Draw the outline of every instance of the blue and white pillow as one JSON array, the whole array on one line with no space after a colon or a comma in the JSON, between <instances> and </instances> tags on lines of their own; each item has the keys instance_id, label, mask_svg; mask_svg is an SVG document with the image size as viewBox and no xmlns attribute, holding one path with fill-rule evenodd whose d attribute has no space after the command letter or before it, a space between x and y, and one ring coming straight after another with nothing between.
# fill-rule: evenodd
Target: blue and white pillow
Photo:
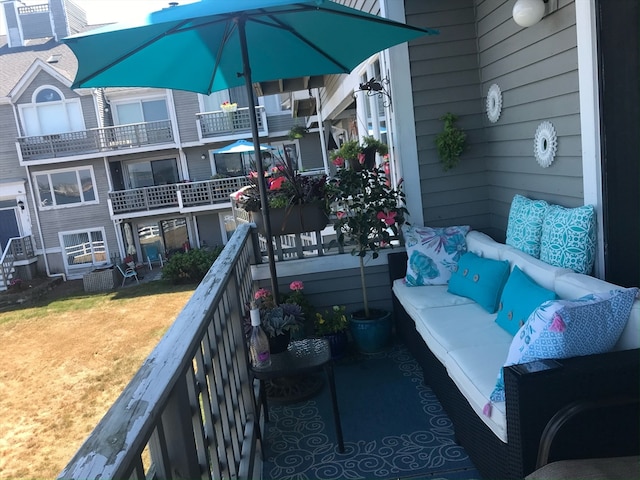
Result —
<instances>
[{"instance_id":1,"label":"blue and white pillow","mask_svg":"<svg viewBox=\"0 0 640 480\"><path fill-rule=\"evenodd\" d=\"M558 267L570 268L579 273L590 274L594 265L596 252L596 217L594 208L590 205L570 209L555 205L550 205L546 212L542 228L540 259L545 262Z\"/></svg>"},{"instance_id":2,"label":"blue and white pillow","mask_svg":"<svg viewBox=\"0 0 640 480\"><path fill-rule=\"evenodd\" d=\"M506 239L505 243L514 247L536 258L540 258L541 246L541 241L543 221L549 204L543 200L532 200L523 196L516 194L513 198L510 209L506 234Z\"/></svg>"},{"instance_id":3,"label":"blue and white pillow","mask_svg":"<svg viewBox=\"0 0 640 480\"><path fill-rule=\"evenodd\" d=\"M438 285L447 284L454 270L461 255L466 252L466 234L470 231L470 226L456 226L439 228L410 226L405 224L402 229L408 256L407 270L405 279L408 286Z\"/></svg>"},{"instance_id":4,"label":"blue and white pillow","mask_svg":"<svg viewBox=\"0 0 640 480\"><path fill-rule=\"evenodd\" d=\"M542 359L559 359L607 352L614 347L629 318L633 303L638 293L637 287L587 295L577 300L560 300L545 302L532 313L525 324L514 337L504 366L519 364ZM501 367L496 385L490 396L492 402L504 401L503 369Z\"/></svg>"}]
</instances>

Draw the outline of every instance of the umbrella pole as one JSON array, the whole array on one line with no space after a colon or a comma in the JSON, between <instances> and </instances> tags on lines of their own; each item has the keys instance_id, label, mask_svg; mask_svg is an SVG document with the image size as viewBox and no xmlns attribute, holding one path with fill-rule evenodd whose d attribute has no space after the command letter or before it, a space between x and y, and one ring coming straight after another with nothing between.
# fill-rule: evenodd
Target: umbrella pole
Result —
<instances>
[{"instance_id":1,"label":"umbrella pole","mask_svg":"<svg viewBox=\"0 0 640 480\"><path fill-rule=\"evenodd\" d=\"M267 253L270 273L271 285L274 300L277 304L279 300L279 295L273 245L267 196L262 158L257 123L255 108L255 104L246 38L245 25L246 19L241 16L236 19L238 29L240 42L243 67L243 74L249 102L249 107L254 110L249 116L257 168L260 199L267 246Z\"/></svg>"}]
</instances>

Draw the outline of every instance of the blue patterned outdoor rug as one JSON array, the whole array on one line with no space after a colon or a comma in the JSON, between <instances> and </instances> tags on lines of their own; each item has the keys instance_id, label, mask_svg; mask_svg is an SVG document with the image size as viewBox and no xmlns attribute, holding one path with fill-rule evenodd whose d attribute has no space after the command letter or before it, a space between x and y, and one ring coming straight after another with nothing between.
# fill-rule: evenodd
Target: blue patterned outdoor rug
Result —
<instances>
[{"instance_id":1,"label":"blue patterned outdoor rug","mask_svg":"<svg viewBox=\"0 0 640 480\"><path fill-rule=\"evenodd\" d=\"M462 447L455 444L452 424L430 388L424 387L422 373L417 363L402 345L395 345L385 353L366 356L354 355L340 361L335 367L336 387L344 436L345 454L338 453L328 386L315 397L307 401L290 405L270 405L270 422L266 425L264 476L266 480L303 479L422 479L480 479L479 475Z\"/></svg>"}]
</instances>

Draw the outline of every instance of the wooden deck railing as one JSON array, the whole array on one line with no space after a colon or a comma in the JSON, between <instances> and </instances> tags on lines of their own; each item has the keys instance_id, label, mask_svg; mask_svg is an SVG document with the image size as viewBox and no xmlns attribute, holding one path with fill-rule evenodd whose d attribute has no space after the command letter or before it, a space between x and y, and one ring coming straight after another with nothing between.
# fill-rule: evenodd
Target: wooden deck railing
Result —
<instances>
[{"instance_id":1,"label":"wooden deck railing","mask_svg":"<svg viewBox=\"0 0 640 480\"><path fill-rule=\"evenodd\" d=\"M257 451L258 425L253 383L249 374L243 328L243 306L250 300L252 292L251 264L254 256L249 225L239 227L175 321L120 396L59 476L63 479L175 478L246 479L254 478L260 470L261 460Z\"/></svg>"},{"instance_id":2,"label":"wooden deck railing","mask_svg":"<svg viewBox=\"0 0 640 480\"><path fill-rule=\"evenodd\" d=\"M230 135L251 132L250 115L254 114L248 107L239 108L234 112L229 112L219 111L199 113L196 117L199 128L200 134L202 138L210 138L225 135ZM257 115L257 121L259 133L266 133L266 115L264 107L260 106L256 106L255 111Z\"/></svg>"},{"instance_id":3,"label":"wooden deck railing","mask_svg":"<svg viewBox=\"0 0 640 480\"><path fill-rule=\"evenodd\" d=\"M187 211L194 208L206 206L223 205L230 209L230 195L249 183L245 177L231 177L202 181L145 187L132 189L109 192L109 197L114 215L119 215L141 211L147 211L164 208L174 208L178 211Z\"/></svg>"},{"instance_id":4,"label":"wooden deck railing","mask_svg":"<svg viewBox=\"0 0 640 480\"><path fill-rule=\"evenodd\" d=\"M73 156L77 155L107 152L175 142L170 120L159 121L122 125L56 134L22 137L17 137L17 145L22 157L23 161L29 161Z\"/></svg>"}]
</instances>

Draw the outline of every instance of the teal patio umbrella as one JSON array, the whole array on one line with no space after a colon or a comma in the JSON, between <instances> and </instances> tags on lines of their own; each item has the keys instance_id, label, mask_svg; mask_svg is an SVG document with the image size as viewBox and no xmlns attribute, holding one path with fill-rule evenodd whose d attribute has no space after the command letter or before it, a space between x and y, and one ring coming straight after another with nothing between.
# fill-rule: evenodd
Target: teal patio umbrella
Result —
<instances>
[{"instance_id":1,"label":"teal patio umbrella","mask_svg":"<svg viewBox=\"0 0 640 480\"><path fill-rule=\"evenodd\" d=\"M191 91L205 94L242 85L246 86L250 105L255 105L252 83L350 72L365 59L382 50L436 31L409 26L325 0L294 2L290 0L202 0L198 3L170 7L150 14L137 24L114 24L63 39L78 59L78 68L72 88L97 87L153 87ZM273 294L278 299L277 281L265 184L261 181L260 190ZM258 171L263 170L256 117L251 115L251 128Z\"/></svg>"}]
</instances>

